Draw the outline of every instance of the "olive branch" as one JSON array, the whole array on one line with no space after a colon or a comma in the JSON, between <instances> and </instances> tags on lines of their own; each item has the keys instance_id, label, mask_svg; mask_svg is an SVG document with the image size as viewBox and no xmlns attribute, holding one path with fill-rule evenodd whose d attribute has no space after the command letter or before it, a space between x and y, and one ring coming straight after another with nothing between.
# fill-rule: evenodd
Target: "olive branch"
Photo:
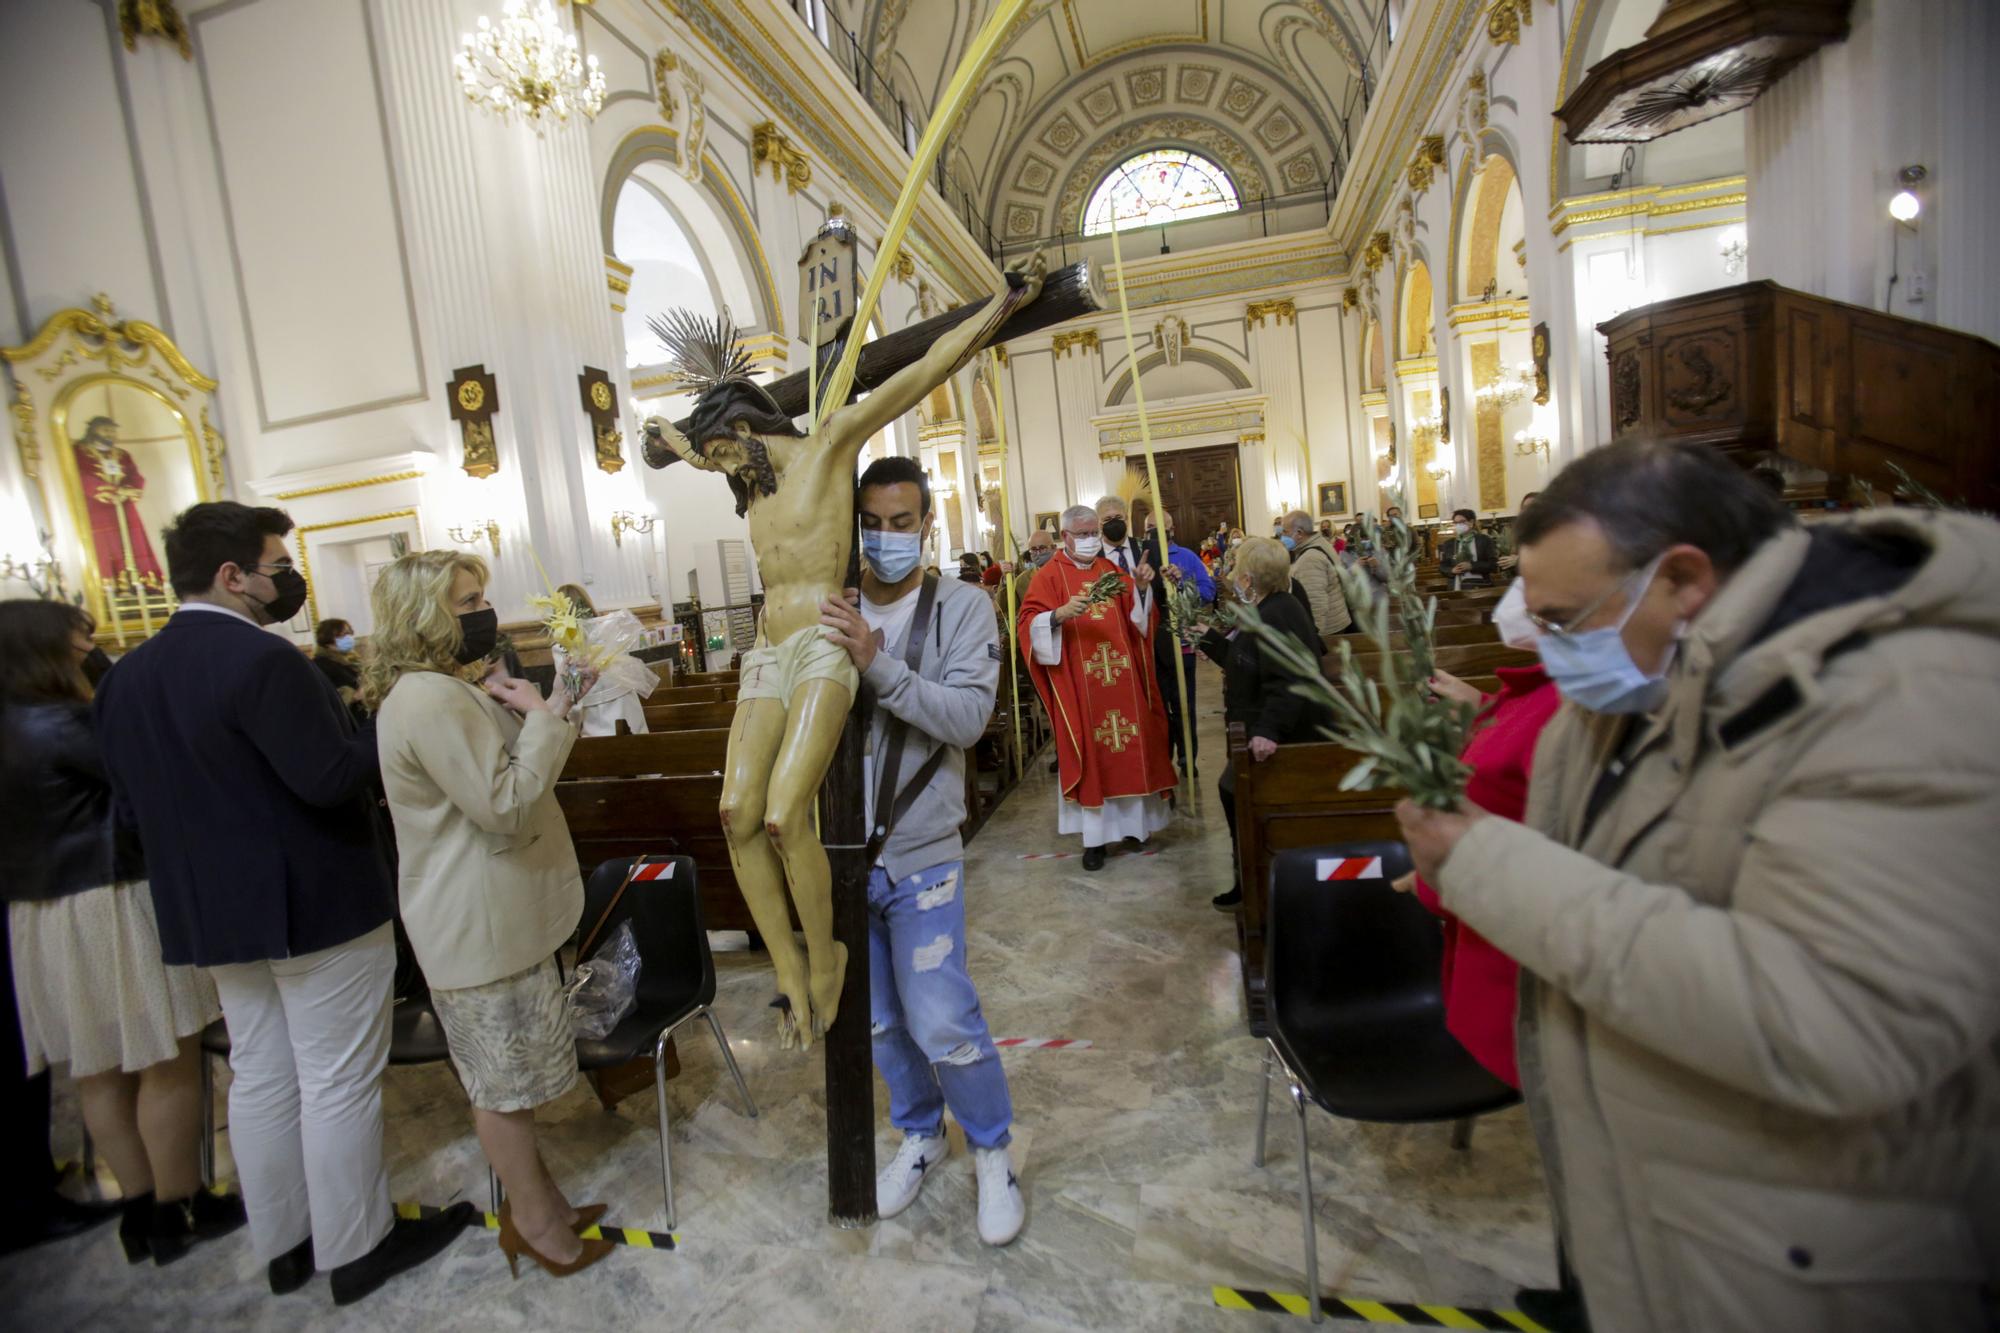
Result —
<instances>
[{"instance_id":1,"label":"olive branch","mask_svg":"<svg viewBox=\"0 0 2000 1333\"><path fill-rule=\"evenodd\" d=\"M1458 757L1476 710L1471 705L1437 699L1427 685L1435 667L1435 599L1418 596L1416 544L1405 525L1396 520L1390 542L1378 541L1374 520L1363 518L1363 534L1386 573L1386 589L1378 589L1368 574L1343 566L1337 571L1350 611L1382 657L1381 679L1365 673L1355 662L1351 645L1343 639L1333 681L1324 676L1318 659L1289 634L1270 627L1248 604L1235 607L1237 628L1257 637L1264 660L1290 677L1289 689L1333 714L1333 725L1321 733L1363 756L1340 780L1339 790L1401 786L1417 804L1436 809L1456 809L1471 770ZM1391 605L1399 610L1404 647L1396 649L1390 622Z\"/></svg>"}]
</instances>

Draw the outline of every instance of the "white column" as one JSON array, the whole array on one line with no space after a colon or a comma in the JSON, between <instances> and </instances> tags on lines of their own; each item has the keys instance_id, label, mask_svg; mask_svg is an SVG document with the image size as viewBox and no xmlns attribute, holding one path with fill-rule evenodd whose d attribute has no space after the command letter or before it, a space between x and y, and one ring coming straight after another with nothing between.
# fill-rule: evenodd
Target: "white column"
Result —
<instances>
[{"instance_id":1,"label":"white column","mask_svg":"<svg viewBox=\"0 0 2000 1333\"><path fill-rule=\"evenodd\" d=\"M1268 508L1275 511L1286 505L1313 512L1312 480L1305 468L1309 451L1299 371L1300 361L1296 315L1268 309L1263 315L1253 318L1247 338L1259 388L1266 396L1263 474L1269 479Z\"/></svg>"},{"instance_id":2,"label":"white column","mask_svg":"<svg viewBox=\"0 0 2000 1333\"><path fill-rule=\"evenodd\" d=\"M1055 353L1055 366L1060 395L1058 406L1060 426L1068 458L1068 503L1090 504L1109 489L1099 455L1097 433L1089 419L1100 411L1100 351L1094 339L1073 344Z\"/></svg>"}]
</instances>

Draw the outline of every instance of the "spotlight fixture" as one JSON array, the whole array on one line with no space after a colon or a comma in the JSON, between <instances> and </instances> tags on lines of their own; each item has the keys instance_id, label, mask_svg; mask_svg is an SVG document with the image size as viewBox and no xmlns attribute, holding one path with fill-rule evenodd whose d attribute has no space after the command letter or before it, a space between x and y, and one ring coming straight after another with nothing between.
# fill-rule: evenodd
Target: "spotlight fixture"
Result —
<instances>
[{"instance_id":1,"label":"spotlight fixture","mask_svg":"<svg viewBox=\"0 0 2000 1333\"><path fill-rule=\"evenodd\" d=\"M1923 166L1914 164L1903 168L1896 174L1902 188L1890 198L1888 205L1888 210L1893 220L1906 225L1913 223L1921 211L1923 202L1915 190L1927 177L1927 169Z\"/></svg>"}]
</instances>

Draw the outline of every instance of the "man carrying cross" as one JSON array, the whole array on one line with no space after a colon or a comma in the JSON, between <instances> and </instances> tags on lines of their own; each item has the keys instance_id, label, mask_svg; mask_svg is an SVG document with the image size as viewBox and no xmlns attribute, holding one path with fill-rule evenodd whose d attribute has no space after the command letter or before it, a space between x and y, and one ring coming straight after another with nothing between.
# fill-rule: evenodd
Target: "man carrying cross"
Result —
<instances>
[{"instance_id":1,"label":"man carrying cross","mask_svg":"<svg viewBox=\"0 0 2000 1333\"><path fill-rule=\"evenodd\" d=\"M1109 844L1124 839L1144 840L1167 823L1171 813L1165 798L1176 786L1151 646L1155 607L1153 566L1142 561L1127 575L1103 557L1098 512L1087 506L1073 506L1062 515L1060 551L1033 576L1020 609L1017 631L1027 669L1055 725L1060 777L1058 832L1083 835L1085 870L1094 871L1102 867ZM1089 591L1108 575L1120 581L1116 595L1093 600Z\"/></svg>"}]
</instances>

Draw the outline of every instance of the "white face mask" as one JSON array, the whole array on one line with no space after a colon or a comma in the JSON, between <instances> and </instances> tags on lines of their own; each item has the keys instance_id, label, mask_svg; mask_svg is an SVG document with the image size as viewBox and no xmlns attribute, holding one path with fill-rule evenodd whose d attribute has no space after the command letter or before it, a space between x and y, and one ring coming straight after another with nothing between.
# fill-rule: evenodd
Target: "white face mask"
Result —
<instances>
[{"instance_id":1,"label":"white face mask","mask_svg":"<svg viewBox=\"0 0 2000 1333\"><path fill-rule=\"evenodd\" d=\"M1453 525L1457 534L1461 536L1468 534L1471 530L1471 525L1463 522L1458 522Z\"/></svg>"},{"instance_id":2,"label":"white face mask","mask_svg":"<svg viewBox=\"0 0 2000 1333\"><path fill-rule=\"evenodd\" d=\"M1094 560L1102 551L1102 540L1097 534L1088 536L1074 536L1069 539L1074 557L1079 561L1086 562Z\"/></svg>"},{"instance_id":3,"label":"white face mask","mask_svg":"<svg viewBox=\"0 0 2000 1333\"><path fill-rule=\"evenodd\" d=\"M1540 635L1526 611L1524 583L1517 578L1495 608L1491 619L1506 646L1526 650L1538 650Z\"/></svg>"}]
</instances>

